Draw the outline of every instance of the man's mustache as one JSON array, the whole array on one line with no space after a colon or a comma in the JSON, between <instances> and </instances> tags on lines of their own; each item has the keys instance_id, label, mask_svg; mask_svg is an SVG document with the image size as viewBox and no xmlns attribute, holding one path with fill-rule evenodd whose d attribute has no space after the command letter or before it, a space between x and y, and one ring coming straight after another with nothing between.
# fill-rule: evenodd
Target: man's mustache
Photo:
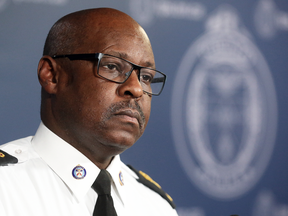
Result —
<instances>
[{"instance_id":1,"label":"man's mustache","mask_svg":"<svg viewBox=\"0 0 288 216\"><path fill-rule=\"evenodd\" d=\"M140 119L138 119L140 126L141 130L144 126L146 121L145 118L145 116L138 102L135 100L134 102L128 101L123 101L111 104L108 108L107 111L106 115L108 118L108 119L114 115L116 113L122 110L127 109L137 110L140 116Z\"/></svg>"}]
</instances>

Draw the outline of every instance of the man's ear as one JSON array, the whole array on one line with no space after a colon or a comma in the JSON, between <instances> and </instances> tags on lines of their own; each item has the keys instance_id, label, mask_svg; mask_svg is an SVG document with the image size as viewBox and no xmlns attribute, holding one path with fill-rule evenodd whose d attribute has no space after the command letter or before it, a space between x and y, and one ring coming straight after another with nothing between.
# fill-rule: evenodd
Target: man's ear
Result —
<instances>
[{"instance_id":1,"label":"man's ear","mask_svg":"<svg viewBox=\"0 0 288 216\"><path fill-rule=\"evenodd\" d=\"M38 78L39 82L44 90L48 93L51 94L55 94L57 91L58 78L57 65L56 61L51 57L49 56L43 56L40 60L38 66Z\"/></svg>"}]
</instances>

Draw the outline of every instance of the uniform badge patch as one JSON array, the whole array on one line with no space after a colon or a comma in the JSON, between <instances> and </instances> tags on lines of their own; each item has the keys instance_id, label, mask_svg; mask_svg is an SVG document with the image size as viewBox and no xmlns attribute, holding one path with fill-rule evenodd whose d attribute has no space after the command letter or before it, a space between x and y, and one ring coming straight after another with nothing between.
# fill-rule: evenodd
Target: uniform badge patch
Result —
<instances>
[{"instance_id":1,"label":"uniform badge patch","mask_svg":"<svg viewBox=\"0 0 288 216\"><path fill-rule=\"evenodd\" d=\"M119 175L119 182L122 187L124 184L124 180L122 172L120 170Z\"/></svg>"},{"instance_id":2,"label":"uniform badge patch","mask_svg":"<svg viewBox=\"0 0 288 216\"><path fill-rule=\"evenodd\" d=\"M86 172L87 173L85 168L79 165L77 165L72 171L72 176L76 179L82 179L86 176Z\"/></svg>"}]
</instances>

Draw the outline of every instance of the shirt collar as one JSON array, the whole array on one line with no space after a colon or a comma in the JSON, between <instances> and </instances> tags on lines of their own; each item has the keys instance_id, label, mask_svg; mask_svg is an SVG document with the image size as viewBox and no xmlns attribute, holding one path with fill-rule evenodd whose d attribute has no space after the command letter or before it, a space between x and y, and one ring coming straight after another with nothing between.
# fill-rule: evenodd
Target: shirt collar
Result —
<instances>
[{"instance_id":1,"label":"shirt collar","mask_svg":"<svg viewBox=\"0 0 288 216\"><path fill-rule=\"evenodd\" d=\"M119 155L116 155L109 165L106 170L110 173L111 176L113 181L112 185L115 189L116 195L119 196L120 199L123 205L124 205L126 199L125 192L125 177L121 168L122 163Z\"/></svg>"},{"instance_id":2,"label":"shirt collar","mask_svg":"<svg viewBox=\"0 0 288 216\"><path fill-rule=\"evenodd\" d=\"M80 200L85 196L101 170L84 155L68 143L59 137L51 131L41 122L39 127L35 135L32 140L32 145L34 149L37 153L48 165L62 180L70 189L75 196L78 201ZM110 173L113 180L118 191L118 195L123 194L121 185L121 181L119 181L119 177L121 170L120 165L121 163L119 155L114 157L111 163L107 168L107 171ZM84 178L78 179L75 178L72 173L75 167L79 166L84 168L86 172L86 176Z\"/></svg>"}]
</instances>

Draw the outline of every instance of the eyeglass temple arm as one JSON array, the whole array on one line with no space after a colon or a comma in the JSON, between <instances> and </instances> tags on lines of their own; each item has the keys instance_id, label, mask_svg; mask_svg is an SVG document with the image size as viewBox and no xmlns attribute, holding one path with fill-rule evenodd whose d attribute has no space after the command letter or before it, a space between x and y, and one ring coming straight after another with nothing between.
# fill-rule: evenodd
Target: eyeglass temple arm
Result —
<instances>
[{"instance_id":1,"label":"eyeglass temple arm","mask_svg":"<svg viewBox=\"0 0 288 216\"><path fill-rule=\"evenodd\" d=\"M92 54L77 54L61 55L55 55L51 57L54 58L64 58L66 57L70 59L71 60L82 60L93 59L91 60L96 59L98 59L99 55L99 53L94 53Z\"/></svg>"},{"instance_id":2,"label":"eyeglass temple arm","mask_svg":"<svg viewBox=\"0 0 288 216\"><path fill-rule=\"evenodd\" d=\"M150 82L153 83L158 83L166 81L165 80L165 78L163 77L158 77L160 78L155 78Z\"/></svg>"}]
</instances>

